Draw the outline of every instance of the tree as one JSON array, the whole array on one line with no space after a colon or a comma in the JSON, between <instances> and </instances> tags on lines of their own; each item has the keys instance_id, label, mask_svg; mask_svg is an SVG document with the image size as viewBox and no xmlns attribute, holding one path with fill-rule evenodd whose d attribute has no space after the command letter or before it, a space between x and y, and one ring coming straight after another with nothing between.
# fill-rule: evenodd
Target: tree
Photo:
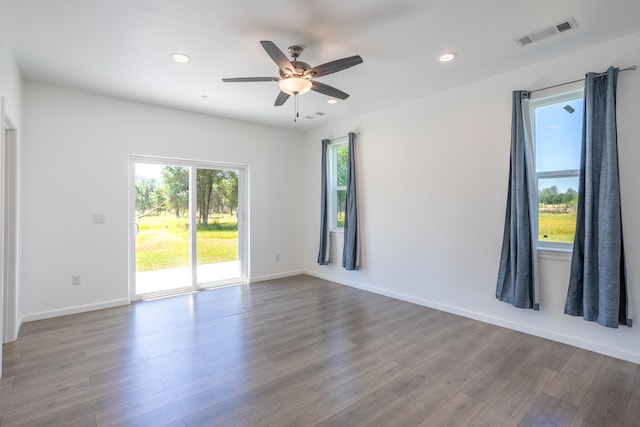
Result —
<instances>
[{"instance_id":1,"label":"tree","mask_svg":"<svg viewBox=\"0 0 640 427\"><path fill-rule=\"evenodd\" d=\"M578 192L571 188L568 188L564 195L564 203L567 204L577 204L578 198Z\"/></svg>"},{"instance_id":2,"label":"tree","mask_svg":"<svg viewBox=\"0 0 640 427\"><path fill-rule=\"evenodd\" d=\"M155 213L156 215L160 215L162 213L162 209L165 208L165 204L168 202L165 195L165 191L164 187L160 187L155 190L153 194L152 201L154 205Z\"/></svg>"},{"instance_id":3,"label":"tree","mask_svg":"<svg viewBox=\"0 0 640 427\"><path fill-rule=\"evenodd\" d=\"M338 158L337 161L337 186L346 186L348 177L348 145L343 145L338 148L337 153Z\"/></svg>"},{"instance_id":4,"label":"tree","mask_svg":"<svg viewBox=\"0 0 640 427\"><path fill-rule=\"evenodd\" d=\"M197 207L201 224L208 224L208 218L212 207L211 204L213 200L214 192L214 184L220 171L208 169L197 169Z\"/></svg>"},{"instance_id":5,"label":"tree","mask_svg":"<svg viewBox=\"0 0 640 427\"><path fill-rule=\"evenodd\" d=\"M162 166L162 172L163 180L166 197L170 205L175 211L176 217L180 217L180 210L186 210L188 205L189 183L189 169L181 166Z\"/></svg>"},{"instance_id":6,"label":"tree","mask_svg":"<svg viewBox=\"0 0 640 427\"><path fill-rule=\"evenodd\" d=\"M213 206L216 212L223 213L224 211L226 191L226 187L225 183L226 175L225 171L218 171L219 173L217 175L213 185Z\"/></svg>"},{"instance_id":7,"label":"tree","mask_svg":"<svg viewBox=\"0 0 640 427\"><path fill-rule=\"evenodd\" d=\"M556 186L545 188L539 191L539 203L543 205L551 205L555 207L557 214L560 210L560 205L564 205L564 212L568 213L570 208L571 209L576 207L578 199L578 194L573 188L568 188L565 193L559 193Z\"/></svg>"},{"instance_id":8,"label":"tree","mask_svg":"<svg viewBox=\"0 0 640 427\"><path fill-rule=\"evenodd\" d=\"M198 219L201 224L208 224L209 219L212 212L229 212L233 214L234 208L237 213L238 199L238 172L231 170L196 169L196 199ZM162 166L163 185L157 195L157 206L162 207L165 202L174 209L177 217L181 216L179 211L187 209L189 196L189 169L181 166Z\"/></svg>"},{"instance_id":9,"label":"tree","mask_svg":"<svg viewBox=\"0 0 640 427\"><path fill-rule=\"evenodd\" d=\"M135 179L136 203L136 210L142 215L153 207L155 201L153 196L159 186L155 178L148 179L142 176L136 176Z\"/></svg>"},{"instance_id":10,"label":"tree","mask_svg":"<svg viewBox=\"0 0 640 427\"><path fill-rule=\"evenodd\" d=\"M555 205L558 201L558 191L557 186L554 186L542 189L539 193L539 202L543 204L548 204Z\"/></svg>"},{"instance_id":11,"label":"tree","mask_svg":"<svg viewBox=\"0 0 640 427\"><path fill-rule=\"evenodd\" d=\"M227 201L230 212L232 215L235 208L237 215L238 201L238 194L239 176L237 171L229 171L229 187L227 197Z\"/></svg>"}]
</instances>

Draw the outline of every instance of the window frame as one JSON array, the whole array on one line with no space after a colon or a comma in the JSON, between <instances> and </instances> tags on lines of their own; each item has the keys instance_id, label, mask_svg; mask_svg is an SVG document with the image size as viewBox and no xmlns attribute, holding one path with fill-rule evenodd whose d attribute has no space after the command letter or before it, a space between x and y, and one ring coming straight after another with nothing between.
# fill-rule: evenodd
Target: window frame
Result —
<instances>
[{"instance_id":1,"label":"window frame","mask_svg":"<svg viewBox=\"0 0 640 427\"><path fill-rule=\"evenodd\" d=\"M329 202L329 230L333 233L343 233L345 227L338 227L338 191L346 191L347 186L338 186L338 150L342 147L348 146L348 137L344 137L331 141L328 147L328 158L327 167Z\"/></svg>"},{"instance_id":2,"label":"window frame","mask_svg":"<svg viewBox=\"0 0 640 427\"><path fill-rule=\"evenodd\" d=\"M541 107L584 98L584 86L556 93L536 99L529 99L529 119L531 130L532 145L534 156L534 166L536 162L536 134L535 109ZM568 170L560 170L539 172L535 171L536 197L537 208L539 209L539 181L545 179L572 178L579 177L580 173L580 169L570 169ZM561 252L572 252L574 243L564 242L552 242L539 240L539 231L536 239L537 243L536 246L538 250L545 250ZM539 229L539 218L537 218L538 223L535 229Z\"/></svg>"}]
</instances>

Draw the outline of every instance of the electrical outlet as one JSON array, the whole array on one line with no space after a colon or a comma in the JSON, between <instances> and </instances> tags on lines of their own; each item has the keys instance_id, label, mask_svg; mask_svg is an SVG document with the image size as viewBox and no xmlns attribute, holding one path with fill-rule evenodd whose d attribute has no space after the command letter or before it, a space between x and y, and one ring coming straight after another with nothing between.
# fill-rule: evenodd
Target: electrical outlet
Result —
<instances>
[{"instance_id":1,"label":"electrical outlet","mask_svg":"<svg viewBox=\"0 0 640 427\"><path fill-rule=\"evenodd\" d=\"M93 224L101 224L105 223L105 215L103 214L93 214Z\"/></svg>"},{"instance_id":2,"label":"electrical outlet","mask_svg":"<svg viewBox=\"0 0 640 427\"><path fill-rule=\"evenodd\" d=\"M276 254L275 257L275 261L280 261L280 254Z\"/></svg>"},{"instance_id":3,"label":"electrical outlet","mask_svg":"<svg viewBox=\"0 0 640 427\"><path fill-rule=\"evenodd\" d=\"M81 280L80 275L72 275L71 278L71 282L72 286L78 286L81 284Z\"/></svg>"}]
</instances>

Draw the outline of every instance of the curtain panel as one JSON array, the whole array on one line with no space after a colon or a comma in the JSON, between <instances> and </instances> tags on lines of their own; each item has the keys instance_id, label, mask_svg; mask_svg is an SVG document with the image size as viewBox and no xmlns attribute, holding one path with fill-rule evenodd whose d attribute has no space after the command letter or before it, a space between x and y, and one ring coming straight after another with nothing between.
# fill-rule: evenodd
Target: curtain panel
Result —
<instances>
[{"instance_id":1,"label":"curtain panel","mask_svg":"<svg viewBox=\"0 0 640 427\"><path fill-rule=\"evenodd\" d=\"M343 257L342 266L347 270L358 270L360 266L360 252L357 193L356 176L355 141L356 135L352 131L348 136L348 159L347 182L345 210L344 237Z\"/></svg>"},{"instance_id":2,"label":"curtain panel","mask_svg":"<svg viewBox=\"0 0 640 427\"><path fill-rule=\"evenodd\" d=\"M329 265L330 240L330 233L328 209L329 208L328 197L328 191L327 152L330 141L327 139L322 140L321 181L321 200L320 223L320 235L318 259L317 262L321 265Z\"/></svg>"},{"instance_id":3,"label":"curtain panel","mask_svg":"<svg viewBox=\"0 0 640 427\"><path fill-rule=\"evenodd\" d=\"M503 239L496 290L496 298L519 308L539 310L538 293L538 262L537 247L538 226L537 215L537 191L528 104L529 93L525 91L514 91L512 95L512 121L510 167Z\"/></svg>"},{"instance_id":4,"label":"curtain panel","mask_svg":"<svg viewBox=\"0 0 640 427\"><path fill-rule=\"evenodd\" d=\"M606 74L587 73L585 83L583 131L576 232L571 264L570 278L564 313L575 316L582 316L585 320L597 322L602 326L616 328L620 325L631 325L631 314L628 307L628 295L622 226L618 162L616 115L616 93L618 69L610 67Z\"/></svg>"}]
</instances>

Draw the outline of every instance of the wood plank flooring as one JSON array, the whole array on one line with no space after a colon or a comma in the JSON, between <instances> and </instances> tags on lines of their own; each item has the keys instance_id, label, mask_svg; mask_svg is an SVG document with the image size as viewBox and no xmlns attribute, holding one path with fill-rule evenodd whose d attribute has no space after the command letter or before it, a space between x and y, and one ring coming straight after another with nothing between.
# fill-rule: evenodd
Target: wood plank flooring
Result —
<instances>
[{"instance_id":1,"label":"wood plank flooring","mask_svg":"<svg viewBox=\"0 0 640 427\"><path fill-rule=\"evenodd\" d=\"M554 342L306 276L290 278L137 303L127 306L24 324L18 341L4 346L4 379L0 380L0 425L5 426L440 426L640 426L640 377L638 365Z\"/></svg>"}]
</instances>

